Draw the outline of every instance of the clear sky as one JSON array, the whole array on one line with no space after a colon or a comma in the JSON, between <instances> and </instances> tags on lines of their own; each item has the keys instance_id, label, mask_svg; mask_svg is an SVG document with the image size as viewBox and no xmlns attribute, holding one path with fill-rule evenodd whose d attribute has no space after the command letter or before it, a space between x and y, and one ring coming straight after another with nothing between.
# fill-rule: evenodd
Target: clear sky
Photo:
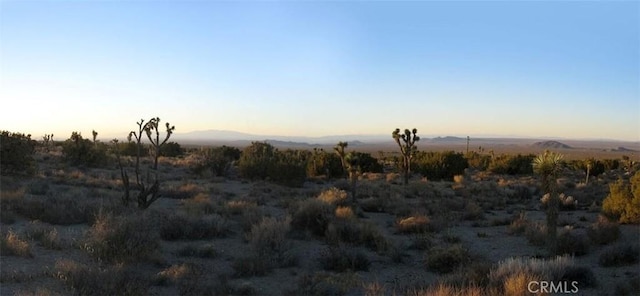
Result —
<instances>
[{"instance_id":1,"label":"clear sky","mask_svg":"<svg viewBox=\"0 0 640 296\"><path fill-rule=\"evenodd\" d=\"M0 6L0 129L28 133L39 139L44 133L54 133L57 140L67 139L73 130L90 137L93 128L103 136L126 136L139 119L158 116L176 126L176 132L216 129L275 135L317 136L343 134L390 134L394 128L417 128L422 135L553 137L640 140L640 4L636 1L449 2L415 1L270 1L266 2L160 1L1 1Z\"/></svg>"}]
</instances>

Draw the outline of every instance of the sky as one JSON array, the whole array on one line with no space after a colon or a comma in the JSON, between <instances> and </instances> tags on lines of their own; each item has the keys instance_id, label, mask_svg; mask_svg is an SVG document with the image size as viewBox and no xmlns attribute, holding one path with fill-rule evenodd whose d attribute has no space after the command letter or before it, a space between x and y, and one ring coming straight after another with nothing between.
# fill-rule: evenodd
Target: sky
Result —
<instances>
[{"instance_id":1,"label":"sky","mask_svg":"<svg viewBox=\"0 0 640 296\"><path fill-rule=\"evenodd\" d=\"M33 134L34 139L53 132L57 141L68 138L74 130L90 138L93 129L102 137L125 137L140 119L159 118L176 126L176 133L213 129L272 135L311 136L358 134L390 134L396 128L416 128L422 136L447 136L555 137L574 139L610 139L640 141L640 3L636 1L447 1L126 1L0 1L0 130Z\"/></svg>"}]
</instances>

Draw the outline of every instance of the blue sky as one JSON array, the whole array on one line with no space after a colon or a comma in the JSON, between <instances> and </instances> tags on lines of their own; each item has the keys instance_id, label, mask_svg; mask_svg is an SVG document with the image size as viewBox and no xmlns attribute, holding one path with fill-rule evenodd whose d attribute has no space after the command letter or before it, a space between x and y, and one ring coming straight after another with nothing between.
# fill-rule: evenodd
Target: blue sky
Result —
<instances>
[{"instance_id":1,"label":"blue sky","mask_svg":"<svg viewBox=\"0 0 640 296\"><path fill-rule=\"evenodd\" d=\"M637 1L619 2L543 2L309 1L231 2L185 1L1 1L0 6L0 96L3 108L0 129L30 133L37 137L52 132L61 141L77 130L90 137L93 128L106 137L125 136L139 119L158 116L176 126L176 132L216 129L275 135L317 136L343 134L390 134L394 128L416 128L424 135L550 137L640 140L640 5Z\"/></svg>"}]
</instances>

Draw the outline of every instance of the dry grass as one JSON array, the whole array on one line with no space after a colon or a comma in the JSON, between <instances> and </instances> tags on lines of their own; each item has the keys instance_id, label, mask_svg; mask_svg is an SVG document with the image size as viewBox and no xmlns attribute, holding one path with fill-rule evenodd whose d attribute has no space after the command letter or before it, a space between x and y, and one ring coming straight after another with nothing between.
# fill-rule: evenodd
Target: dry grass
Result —
<instances>
[{"instance_id":1,"label":"dry grass","mask_svg":"<svg viewBox=\"0 0 640 296\"><path fill-rule=\"evenodd\" d=\"M346 191L338 189L334 187L330 188L321 192L317 199L322 201L328 204L336 205L340 205L344 204L347 200L347 196L348 196Z\"/></svg>"},{"instance_id":2,"label":"dry grass","mask_svg":"<svg viewBox=\"0 0 640 296\"><path fill-rule=\"evenodd\" d=\"M26 226L25 230L26 236L30 239L34 240L39 241L42 246L48 249L59 250L63 248L63 245L58 233L57 229L50 225L44 224L38 221L32 221Z\"/></svg>"},{"instance_id":3,"label":"dry grass","mask_svg":"<svg viewBox=\"0 0 640 296\"><path fill-rule=\"evenodd\" d=\"M214 213L214 206L210 196L204 193L197 193L194 197L187 199L183 200L182 203L186 212L191 215L195 216L199 216L206 215Z\"/></svg>"},{"instance_id":4,"label":"dry grass","mask_svg":"<svg viewBox=\"0 0 640 296\"><path fill-rule=\"evenodd\" d=\"M21 238L13 231L9 230L6 234L0 237L0 252L2 256L16 256L28 258L32 258L33 257L29 243L25 240Z\"/></svg>"},{"instance_id":5,"label":"dry grass","mask_svg":"<svg viewBox=\"0 0 640 296\"><path fill-rule=\"evenodd\" d=\"M336 218L343 219L351 219L355 218L355 215L350 207L344 207L340 206L336 208L335 213Z\"/></svg>"},{"instance_id":6,"label":"dry grass","mask_svg":"<svg viewBox=\"0 0 640 296\"><path fill-rule=\"evenodd\" d=\"M54 277L58 279L66 285L69 290L78 295L147 295L149 291L150 280L134 270L123 266L115 266L104 268L97 268L86 265L70 260L58 260L55 265L55 272Z\"/></svg>"},{"instance_id":7,"label":"dry grass","mask_svg":"<svg viewBox=\"0 0 640 296\"><path fill-rule=\"evenodd\" d=\"M263 258L275 266L279 267L284 266L291 266L298 260L291 252L292 243L286 238L291 228L290 224L291 220L288 216L285 220L278 220L274 218L267 217L257 224L253 226L248 236L249 244L259 257Z\"/></svg>"},{"instance_id":8,"label":"dry grass","mask_svg":"<svg viewBox=\"0 0 640 296\"><path fill-rule=\"evenodd\" d=\"M399 233L422 233L434 230L431 228L431 221L426 215L417 214L412 216L400 219L396 223L396 231Z\"/></svg>"}]
</instances>

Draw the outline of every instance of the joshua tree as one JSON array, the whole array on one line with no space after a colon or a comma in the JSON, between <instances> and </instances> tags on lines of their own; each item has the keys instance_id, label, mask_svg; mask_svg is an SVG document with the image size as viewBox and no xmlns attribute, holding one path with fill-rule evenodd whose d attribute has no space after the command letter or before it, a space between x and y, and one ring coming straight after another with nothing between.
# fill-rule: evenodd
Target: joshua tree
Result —
<instances>
[{"instance_id":1,"label":"joshua tree","mask_svg":"<svg viewBox=\"0 0 640 296\"><path fill-rule=\"evenodd\" d=\"M54 141L53 140L54 135L52 134L45 134L43 137L43 144L47 152L51 151L50 150L51 145L52 146Z\"/></svg>"},{"instance_id":2,"label":"joshua tree","mask_svg":"<svg viewBox=\"0 0 640 296\"><path fill-rule=\"evenodd\" d=\"M591 168L592 168L593 162L591 159L586 159L585 162L586 174L585 185L588 185L590 172Z\"/></svg>"},{"instance_id":3,"label":"joshua tree","mask_svg":"<svg viewBox=\"0 0 640 296\"><path fill-rule=\"evenodd\" d=\"M345 153L345 149L348 145L348 142L338 142L338 144L333 148L336 153L340 158L343 170L343 174L345 178L348 178L347 171L348 167L346 162L345 159L346 154Z\"/></svg>"},{"instance_id":4,"label":"joshua tree","mask_svg":"<svg viewBox=\"0 0 640 296\"><path fill-rule=\"evenodd\" d=\"M413 156L417 151L417 147L415 143L420 140L420 137L416 135L418 130L414 128L412 131L405 129L404 134L400 134L400 129L396 128L392 133L392 136L400 148L403 158L403 166L402 166L404 173L404 184L407 186L411 172L411 160ZM399 141L402 140L402 143Z\"/></svg>"},{"instance_id":5,"label":"joshua tree","mask_svg":"<svg viewBox=\"0 0 640 296\"><path fill-rule=\"evenodd\" d=\"M97 138L98 132L97 132L94 130L92 130L92 133L94 146L97 145L97 141L96 143Z\"/></svg>"},{"instance_id":6,"label":"joshua tree","mask_svg":"<svg viewBox=\"0 0 640 296\"><path fill-rule=\"evenodd\" d=\"M361 170L359 157L354 153L348 153L344 158L347 168L348 176L350 181L351 189L352 202L355 206L356 198L356 189L358 176Z\"/></svg>"},{"instance_id":7,"label":"joshua tree","mask_svg":"<svg viewBox=\"0 0 640 296\"><path fill-rule=\"evenodd\" d=\"M557 248L556 242L559 199L556 191L557 179L562 168L562 163L563 155L546 150L543 154L538 155L534 160L532 164L535 173L539 174L542 179L542 186L544 193L548 193L550 197L547 206L546 212L548 248L550 256L555 256Z\"/></svg>"},{"instance_id":8,"label":"joshua tree","mask_svg":"<svg viewBox=\"0 0 640 296\"><path fill-rule=\"evenodd\" d=\"M137 123L138 127L138 131L131 131L126 139L131 142L133 137L136 142L136 160L135 164L136 186L134 189L138 190L137 200L139 208L144 209L148 208L153 202L159 198L158 160L161 146L167 142L175 128L166 122L166 133L164 140L160 141L160 134L159 127L160 119L156 117L145 124L143 118ZM140 157L142 145L142 137L144 131L151 144L153 151L154 163L152 169L154 175L152 179L148 169L146 179L142 179L140 171ZM118 162L121 172L121 176L125 190L125 194L122 199L124 204L128 204L130 197L130 186L128 174L121 164L119 154L116 152ZM118 150L117 144L118 140L114 140L115 150Z\"/></svg>"}]
</instances>

